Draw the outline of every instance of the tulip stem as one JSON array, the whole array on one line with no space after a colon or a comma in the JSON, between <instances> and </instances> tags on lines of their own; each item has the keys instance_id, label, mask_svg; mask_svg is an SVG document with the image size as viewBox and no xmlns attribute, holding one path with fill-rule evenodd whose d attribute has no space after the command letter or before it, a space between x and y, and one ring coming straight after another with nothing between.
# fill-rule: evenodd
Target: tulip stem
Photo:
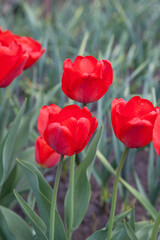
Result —
<instances>
[{"instance_id":1,"label":"tulip stem","mask_svg":"<svg viewBox=\"0 0 160 240\"><path fill-rule=\"evenodd\" d=\"M118 184L121 171L125 160L128 152L129 148L126 147L121 158L116 174L114 184L113 190L112 201L111 210L109 224L108 232L107 236L107 240L111 240L111 237L113 225L114 218L116 205L117 193Z\"/></svg>"},{"instance_id":2,"label":"tulip stem","mask_svg":"<svg viewBox=\"0 0 160 240\"><path fill-rule=\"evenodd\" d=\"M55 210L56 206L57 194L59 182L62 168L63 164L63 161L64 155L61 155L60 161L59 162L57 171L56 175L55 184L54 182L54 187L52 195L51 209L50 222L50 229L49 240L54 240L54 236L55 222Z\"/></svg>"},{"instance_id":3,"label":"tulip stem","mask_svg":"<svg viewBox=\"0 0 160 240\"><path fill-rule=\"evenodd\" d=\"M87 106L87 103L83 103L83 107Z\"/></svg>"},{"instance_id":4,"label":"tulip stem","mask_svg":"<svg viewBox=\"0 0 160 240\"><path fill-rule=\"evenodd\" d=\"M72 235L73 217L74 219L74 176L75 160L75 155L72 155L70 162L70 172L69 187L70 200L69 204L70 204L69 208L70 212L69 216L69 220L68 235L67 240L70 240Z\"/></svg>"}]
</instances>

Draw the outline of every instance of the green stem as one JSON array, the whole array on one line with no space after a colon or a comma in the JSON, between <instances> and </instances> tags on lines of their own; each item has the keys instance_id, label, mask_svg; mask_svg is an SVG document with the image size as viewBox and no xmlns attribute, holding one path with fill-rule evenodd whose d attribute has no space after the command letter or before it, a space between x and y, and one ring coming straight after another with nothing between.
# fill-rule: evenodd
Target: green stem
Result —
<instances>
[{"instance_id":1,"label":"green stem","mask_svg":"<svg viewBox=\"0 0 160 240\"><path fill-rule=\"evenodd\" d=\"M55 210L56 206L57 194L58 188L60 177L61 172L63 164L63 161L64 155L61 155L60 161L58 165L57 174L56 172L56 177L54 185L54 187L52 195L51 209L50 222L50 229L49 240L54 240L54 236L55 220Z\"/></svg>"},{"instance_id":2,"label":"green stem","mask_svg":"<svg viewBox=\"0 0 160 240\"><path fill-rule=\"evenodd\" d=\"M72 235L73 218L74 216L74 176L75 160L75 156L74 154L71 158L70 163L70 178L69 183L70 193L69 191L70 197L70 206L69 210L70 208L69 222L68 235L67 240L70 240Z\"/></svg>"},{"instance_id":3,"label":"green stem","mask_svg":"<svg viewBox=\"0 0 160 240\"><path fill-rule=\"evenodd\" d=\"M158 229L159 231L160 219L160 212L159 212L156 219L153 229L152 233L151 240L156 240L157 239Z\"/></svg>"},{"instance_id":4,"label":"green stem","mask_svg":"<svg viewBox=\"0 0 160 240\"><path fill-rule=\"evenodd\" d=\"M111 240L112 229L113 225L114 218L116 205L117 193L118 184L121 171L126 157L127 153L129 149L126 147L121 158L116 174L114 184L113 190L112 201L111 211L110 215L109 226L108 231L107 240Z\"/></svg>"}]
</instances>

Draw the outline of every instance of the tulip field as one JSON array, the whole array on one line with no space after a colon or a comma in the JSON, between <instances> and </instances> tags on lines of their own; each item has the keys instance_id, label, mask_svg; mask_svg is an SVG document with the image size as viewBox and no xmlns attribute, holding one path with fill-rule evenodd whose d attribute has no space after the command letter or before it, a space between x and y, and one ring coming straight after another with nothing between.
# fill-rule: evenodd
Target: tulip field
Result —
<instances>
[{"instance_id":1,"label":"tulip field","mask_svg":"<svg viewBox=\"0 0 160 240\"><path fill-rule=\"evenodd\" d=\"M0 2L0 240L156 240L160 239L160 44L160 2L147 0L132 1L122 0L93 0L89 1L59 0L30 1L7 0Z\"/></svg>"}]
</instances>

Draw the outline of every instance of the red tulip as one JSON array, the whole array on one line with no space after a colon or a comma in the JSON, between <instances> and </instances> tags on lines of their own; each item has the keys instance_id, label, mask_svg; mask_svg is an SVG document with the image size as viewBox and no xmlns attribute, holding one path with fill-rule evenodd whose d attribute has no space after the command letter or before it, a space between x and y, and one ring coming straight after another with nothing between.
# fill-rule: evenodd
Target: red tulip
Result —
<instances>
[{"instance_id":1,"label":"red tulip","mask_svg":"<svg viewBox=\"0 0 160 240\"><path fill-rule=\"evenodd\" d=\"M160 114L159 114L156 119L155 122L153 130L153 145L155 149L155 150L160 157Z\"/></svg>"},{"instance_id":2,"label":"red tulip","mask_svg":"<svg viewBox=\"0 0 160 240\"><path fill-rule=\"evenodd\" d=\"M22 46L23 51L28 53L29 57L27 62L26 63L24 67L24 69L26 69L32 66L42 55L45 51L45 49L42 49L42 48L41 44L37 41L30 37L23 37L14 34L8 30L7 30L3 32L0 29L0 42L4 45L9 46L13 40L14 41L15 41Z\"/></svg>"},{"instance_id":3,"label":"red tulip","mask_svg":"<svg viewBox=\"0 0 160 240\"><path fill-rule=\"evenodd\" d=\"M43 106L40 111L38 121L38 129L41 135L51 148L55 151L60 154L67 155L72 156L70 155L76 154L80 152L84 149L88 142L91 136L95 130L98 124L97 118L93 118L90 112L87 107L80 109L80 107L76 105L67 106L62 109L52 103L50 106Z\"/></svg>"},{"instance_id":4,"label":"red tulip","mask_svg":"<svg viewBox=\"0 0 160 240\"><path fill-rule=\"evenodd\" d=\"M65 60L63 65L62 88L63 92L70 98L76 101L84 103L88 103L96 101L102 97L107 91L109 87L112 83L113 77L113 72L111 64L108 60L102 60L98 61L92 56L88 56L84 57L80 56L77 56L73 64L69 58Z\"/></svg>"},{"instance_id":5,"label":"red tulip","mask_svg":"<svg viewBox=\"0 0 160 240\"><path fill-rule=\"evenodd\" d=\"M131 100L127 102L121 98L119 99L114 99L112 103L111 110L111 119L114 132L117 138L128 147L131 148L135 148L142 147L146 145L152 141L152 136L154 123L156 118L159 111L159 108L155 108L153 105L149 100L145 99L141 99L140 97L136 96L131 99Z\"/></svg>"},{"instance_id":6,"label":"red tulip","mask_svg":"<svg viewBox=\"0 0 160 240\"><path fill-rule=\"evenodd\" d=\"M28 54L23 52L22 49L22 47L15 42L13 41L8 47L3 45L4 44L0 43L0 88L2 88L6 87L21 73L28 58Z\"/></svg>"},{"instance_id":7,"label":"red tulip","mask_svg":"<svg viewBox=\"0 0 160 240\"><path fill-rule=\"evenodd\" d=\"M35 159L37 163L43 167L45 167L49 168L54 166L59 162L60 158L60 154L56 153L44 140L42 137L38 137L36 140L35 145Z\"/></svg>"}]
</instances>

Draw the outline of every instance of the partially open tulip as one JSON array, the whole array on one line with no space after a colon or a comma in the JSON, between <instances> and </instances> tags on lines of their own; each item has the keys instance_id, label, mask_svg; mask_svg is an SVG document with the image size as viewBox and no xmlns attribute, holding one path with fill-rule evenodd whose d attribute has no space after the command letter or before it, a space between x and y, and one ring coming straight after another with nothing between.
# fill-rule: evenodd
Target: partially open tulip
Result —
<instances>
[{"instance_id":1,"label":"partially open tulip","mask_svg":"<svg viewBox=\"0 0 160 240\"><path fill-rule=\"evenodd\" d=\"M59 162L60 158L60 154L57 153L49 146L48 145L42 137L38 137L36 140L35 145L35 159L37 163L38 164L43 167L45 167L49 168L54 166Z\"/></svg>"},{"instance_id":2,"label":"partially open tulip","mask_svg":"<svg viewBox=\"0 0 160 240\"><path fill-rule=\"evenodd\" d=\"M86 106L82 109L76 105L71 105L67 106L61 109L53 103L49 106L43 106L40 111L38 121L38 129L41 135L51 148L55 151L60 154L67 155L72 156L70 155L76 154L80 152L84 149L88 142L91 136L95 130L98 124L97 118L93 118L90 112Z\"/></svg>"},{"instance_id":3,"label":"partially open tulip","mask_svg":"<svg viewBox=\"0 0 160 240\"><path fill-rule=\"evenodd\" d=\"M25 52L23 52L22 47L14 41L8 46L4 46L3 43L0 42L0 88L2 88L6 87L21 73L28 58L28 54Z\"/></svg>"},{"instance_id":4,"label":"partially open tulip","mask_svg":"<svg viewBox=\"0 0 160 240\"><path fill-rule=\"evenodd\" d=\"M159 114L156 119L153 130L153 145L155 149L156 153L157 151L158 156L160 156L160 114Z\"/></svg>"},{"instance_id":5,"label":"partially open tulip","mask_svg":"<svg viewBox=\"0 0 160 240\"><path fill-rule=\"evenodd\" d=\"M32 66L42 55L45 51L45 49L42 49L42 48L41 44L37 41L30 37L20 36L14 34L8 30L4 31L3 32L0 28L0 41L3 45L8 46L10 45L12 41L16 41L22 47L23 51L28 53L28 59L24 67L24 69L26 69Z\"/></svg>"},{"instance_id":6,"label":"partially open tulip","mask_svg":"<svg viewBox=\"0 0 160 240\"><path fill-rule=\"evenodd\" d=\"M146 145L152 141L153 128L155 121L156 118L159 111L159 108L155 108L152 103L148 100L146 99L142 99L138 96L135 96L127 102L121 98L119 99L114 99L112 103L111 110L111 119L114 132L117 138L128 147L131 148L135 148L142 147Z\"/></svg>"},{"instance_id":7,"label":"partially open tulip","mask_svg":"<svg viewBox=\"0 0 160 240\"><path fill-rule=\"evenodd\" d=\"M76 101L84 103L88 103L96 101L102 97L107 91L113 80L113 72L111 64L108 60L103 60L97 61L93 56L89 56L83 57L78 55L73 63L70 59L66 59L64 62L63 66L62 87L63 92L70 98Z\"/></svg>"}]
</instances>

